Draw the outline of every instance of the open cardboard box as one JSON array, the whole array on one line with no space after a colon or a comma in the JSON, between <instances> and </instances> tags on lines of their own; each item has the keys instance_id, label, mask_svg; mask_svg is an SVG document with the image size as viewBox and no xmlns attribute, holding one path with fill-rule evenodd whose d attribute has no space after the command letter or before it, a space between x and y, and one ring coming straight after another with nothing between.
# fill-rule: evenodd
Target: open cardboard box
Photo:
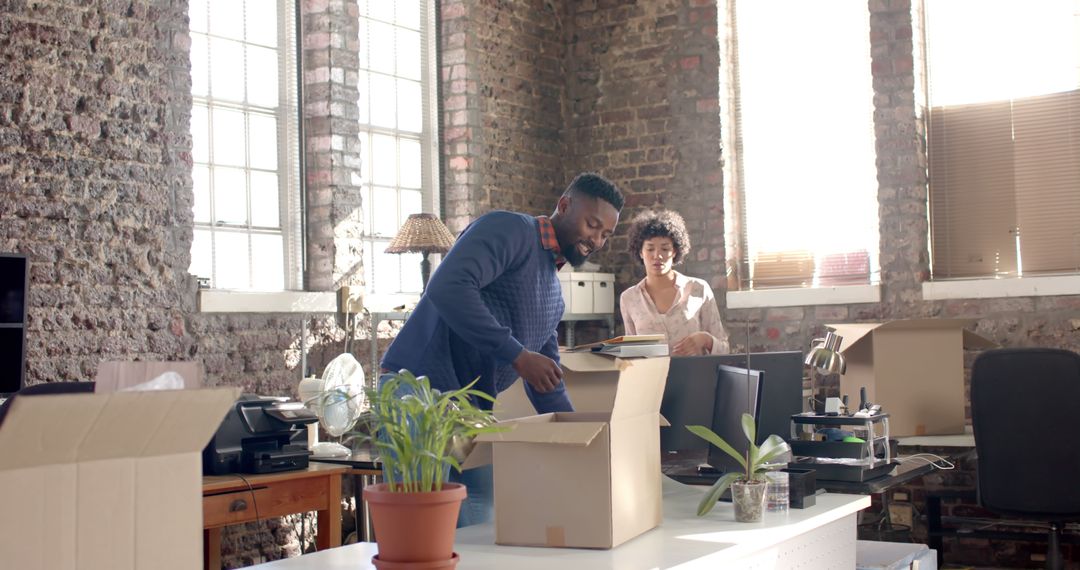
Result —
<instances>
[{"instance_id":1,"label":"open cardboard box","mask_svg":"<svg viewBox=\"0 0 1080 570\"><path fill-rule=\"evenodd\" d=\"M667 357L621 359L603 355L582 353L561 355L565 379L576 409L585 411L539 415L505 421L513 429L479 436L477 440L492 443L495 483L496 543L506 545L595 548L612 548L659 525L662 518L659 434L660 408L669 362Z\"/></svg>"},{"instance_id":2,"label":"open cardboard box","mask_svg":"<svg viewBox=\"0 0 1080 570\"><path fill-rule=\"evenodd\" d=\"M847 359L847 372L840 376L841 394L848 394L857 406L861 387L866 386L869 402L882 405L882 411L889 414L890 436L946 435L965 433L964 348L988 348L996 346L994 342L965 328L977 322L969 319L911 319L876 323L829 324L843 339L840 351Z\"/></svg>"},{"instance_id":3,"label":"open cardboard box","mask_svg":"<svg viewBox=\"0 0 1080 570\"><path fill-rule=\"evenodd\" d=\"M152 391L24 397L15 399L0 431L0 484L6 516L0 518L0 556L5 566L22 570L67 570L189 569L202 567L202 486L201 452L240 393L234 389Z\"/></svg>"}]
</instances>

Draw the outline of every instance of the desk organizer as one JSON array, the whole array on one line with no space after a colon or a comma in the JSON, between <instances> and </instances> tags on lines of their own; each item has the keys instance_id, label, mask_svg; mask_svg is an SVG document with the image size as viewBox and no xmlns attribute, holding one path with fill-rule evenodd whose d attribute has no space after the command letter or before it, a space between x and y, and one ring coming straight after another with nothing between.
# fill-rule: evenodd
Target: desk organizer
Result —
<instances>
[{"instance_id":1,"label":"desk organizer","mask_svg":"<svg viewBox=\"0 0 1080 570\"><path fill-rule=\"evenodd\" d=\"M791 431L789 440L795 460L790 467L815 469L819 480L862 481L886 474L895 466L893 448L889 439L889 414L882 414L866 417L796 414L791 417ZM829 428L849 431L863 442L821 441L813 439L820 430Z\"/></svg>"}]
</instances>

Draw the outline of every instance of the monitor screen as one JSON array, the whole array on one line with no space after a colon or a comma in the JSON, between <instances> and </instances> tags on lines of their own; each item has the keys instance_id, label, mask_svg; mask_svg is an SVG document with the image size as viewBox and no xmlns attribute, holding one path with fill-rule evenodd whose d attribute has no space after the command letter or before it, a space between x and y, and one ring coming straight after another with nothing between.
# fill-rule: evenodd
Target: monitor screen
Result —
<instances>
[{"instance_id":1,"label":"monitor screen","mask_svg":"<svg viewBox=\"0 0 1080 570\"><path fill-rule=\"evenodd\" d=\"M713 432L745 456L748 449L748 443L741 424L742 414L749 413L757 420L761 401L762 385L768 381L767 376L761 371L718 364L716 378L716 388L714 408L711 426ZM714 468L724 473L743 469L737 461L719 448L710 445L707 462Z\"/></svg>"},{"instance_id":2,"label":"monitor screen","mask_svg":"<svg viewBox=\"0 0 1080 570\"><path fill-rule=\"evenodd\" d=\"M750 368L762 371L768 380L762 384L758 417L758 444L772 433L788 439L790 431L790 416L802 412L802 353L797 351L740 354L672 357L660 413L671 423L671 427L661 428L661 447L663 451L706 451L710 445L685 429L685 425L710 425L716 397L717 366L721 364L745 368L749 358Z\"/></svg>"}]
</instances>

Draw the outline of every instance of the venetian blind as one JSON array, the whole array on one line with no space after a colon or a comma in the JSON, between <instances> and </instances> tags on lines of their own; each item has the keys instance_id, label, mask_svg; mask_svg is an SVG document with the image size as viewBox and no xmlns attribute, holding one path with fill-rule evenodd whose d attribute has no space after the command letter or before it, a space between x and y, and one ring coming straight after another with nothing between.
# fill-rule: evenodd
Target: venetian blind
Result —
<instances>
[{"instance_id":1,"label":"venetian blind","mask_svg":"<svg viewBox=\"0 0 1080 570\"><path fill-rule=\"evenodd\" d=\"M926 0L926 16L929 100L929 160L932 263L934 279L997 277L1080 272L1080 45L1077 41L1078 3L1074 0Z\"/></svg>"}]
</instances>

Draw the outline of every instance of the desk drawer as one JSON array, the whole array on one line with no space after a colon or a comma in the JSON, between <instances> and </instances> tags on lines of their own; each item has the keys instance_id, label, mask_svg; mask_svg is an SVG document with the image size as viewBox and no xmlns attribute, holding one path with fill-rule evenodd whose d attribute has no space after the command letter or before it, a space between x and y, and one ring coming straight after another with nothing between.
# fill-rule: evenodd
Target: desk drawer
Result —
<instances>
[{"instance_id":1,"label":"desk drawer","mask_svg":"<svg viewBox=\"0 0 1080 570\"><path fill-rule=\"evenodd\" d=\"M203 496L204 528L212 528L256 520L256 509L259 518L277 517L295 513L329 509L329 500L328 477L310 477L308 478L255 485L250 492L247 487Z\"/></svg>"}]
</instances>

